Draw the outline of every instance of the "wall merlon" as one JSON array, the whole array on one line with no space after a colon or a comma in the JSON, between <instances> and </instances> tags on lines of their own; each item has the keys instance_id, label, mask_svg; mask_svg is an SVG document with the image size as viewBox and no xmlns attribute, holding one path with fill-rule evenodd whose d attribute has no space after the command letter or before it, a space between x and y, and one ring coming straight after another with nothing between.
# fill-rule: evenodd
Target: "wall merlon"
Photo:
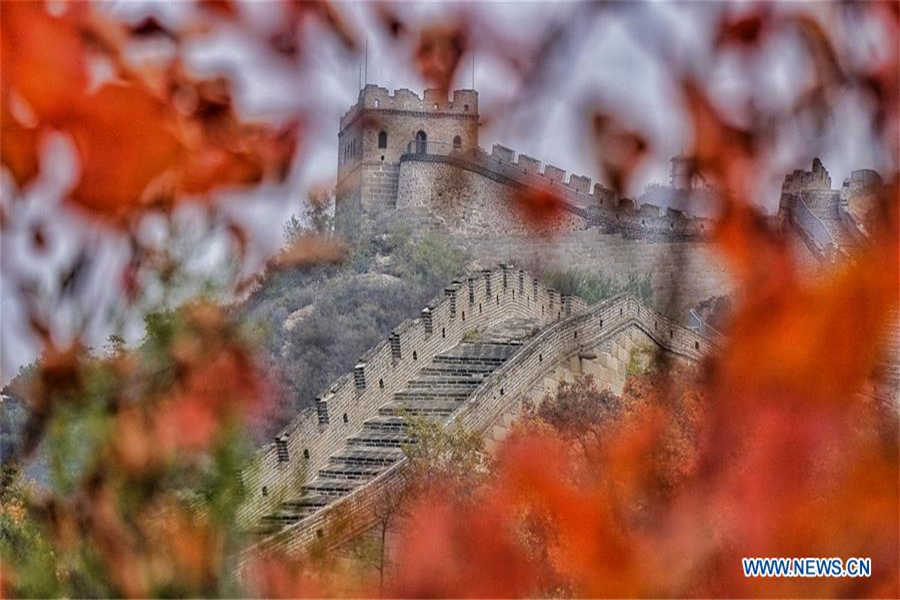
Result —
<instances>
[{"instance_id":1,"label":"wall merlon","mask_svg":"<svg viewBox=\"0 0 900 600\"><path fill-rule=\"evenodd\" d=\"M430 113L437 111L441 113L466 114L476 116L478 111L478 95L476 90L453 90L452 95L452 101L448 99L447 95L436 89L426 89L421 97L413 91L405 88L396 89L393 94L386 88L368 83L359 93L357 101L341 118L340 123L341 132L357 117L361 110L388 110Z\"/></svg>"},{"instance_id":2,"label":"wall merlon","mask_svg":"<svg viewBox=\"0 0 900 600\"><path fill-rule=\"evenodd\" d=\"M635 204L633 200L629 198L620 198L617 205L617 211L623 213L628 214L632 214L636 213Z\"/></svg>"},{"instance_id":3,"label":"wall merlon","mask_svg":"<svg viewBox=\"0 0 900 600\"><path fill-rule=\"evenodd\" d=\"M462 89L458 90L454 90L452 104L455 109L465 112L469 112L477 113L478 93L476 90L470 89ZM468 105L468 111L466 109L466 105Z\"/></svg>"},{"instance_id":4,"label":"wall merlon","mask_svg":"<svg viewBox=\"0 0 900 600\"><path fill-rule=\"evenodd\" d=\"M570 174L568 185L578 192L589 194L591 187L591 177Z\"/></svg>"},{"instance_id":5,"label":"wall merlon","mask_svg":"<svg viewBox=\"0 0 900 600\"><path fill-rule=\"evenodd\" d=\"M642 217L655 218L659 218L662 212L660 207L652 204L642 204L637 214Z\"/></svg>"},{"instance_id":6,"label":"wall merlon","mask_svg":"<svg viewBox=\"0 0 900 600\"><path fill-rule=\"evenodd\" d=\"M565 179L566 171L555 166L547 164L544 169L543 175L552 181L558 182L562 183Z\"/></svg>"},{"instance_id":7,"label":"wall merlon","mask_svg":"<svg viewBox=\"0 0 900 600\"><path fill-rule=\"evenodd\" d=\"M515 152L511 149L499 144L493 144L490 156L494 158L505 162L514 163L515 161Z\"/></svg>"},{"instance_id":8,"label":"wall merlon","mask_svg":"<svg viewBox=\"0 0 900 600\"><path fill-rule=\"evenodd\" d=\"M446 108L448 104L448 98L446 94L446 90L434 89L424 89L424 100L426 109L430 108L437 109Z\"/></svg>"},{"instance_id":9,"label":"wall merlon","mask_svg":"<svg viewBox=\"0 0 900 600\"><path fill-rule=\"evenodd\" d=\"M795 170L790 174L785 176L782 188L783 193L793 193L814 190L831 190L831 177L819 158L814 158L810 172L800 169Z\"/></svg>"},{"instance_id":10,"label":"wall merlon","mask_svg":"<svg viewBox=\"0 0 900 600\"><path fill-rule=\"evenodd\" d=\"M526 155L520 153L515 164L529 173L536 174L541 174L541 161Z\"/></svg>"}]
</instances>

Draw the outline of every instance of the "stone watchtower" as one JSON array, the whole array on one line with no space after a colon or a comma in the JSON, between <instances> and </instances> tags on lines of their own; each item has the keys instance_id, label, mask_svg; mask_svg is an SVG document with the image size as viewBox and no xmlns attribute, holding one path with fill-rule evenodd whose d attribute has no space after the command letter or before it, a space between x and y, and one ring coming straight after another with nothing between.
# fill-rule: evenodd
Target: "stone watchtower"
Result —
<instances>
[{"instance_id":1,"label":"stone watchtower","mask_svg":"<svg viewBox=\"0 0 900 600\"><path fill-rule=\"evenodd\" d=\"M478 96L476 90L455 90L450 100L438 90L425 90L423 99L408 89L397 89L392 96L386 88L370 84L360 91L357 103L342 117L338 137L339 146L335 212L335 229L346 237L354 237L379 214L396 207L397 185L401 156L408 153L429 154L449 154L451 150L467 151L478 147Z\"/></svg>"}]
</instances>

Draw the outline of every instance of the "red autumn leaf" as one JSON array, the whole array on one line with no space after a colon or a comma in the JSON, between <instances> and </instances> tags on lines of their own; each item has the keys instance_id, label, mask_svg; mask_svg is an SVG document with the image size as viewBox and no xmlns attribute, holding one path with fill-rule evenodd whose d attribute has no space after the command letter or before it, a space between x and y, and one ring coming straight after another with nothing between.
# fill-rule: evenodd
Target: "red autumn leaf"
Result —
<instances>
[{"instance_id":1,"label":"red autumn leaf","mask_svg":"<svg viewBox=\"0 0 900 600\"><path fill-rule=\"evenodd\" d=\"M455 71L466 47L466 32L461 25L434 25L421 30L415 53L415 64L425 80L440 90L447 91L452 82Z\"/></svg>"},{"instance_id":2,"label":"red autumn leaf","mask_svg":"<svg viewBox=\"0 0 900 600\"><path fill-rule=\"evenodd\" d=\"M559 222L567 213L563 199L551 190L544 188L529 188L521 188L513 200L513 210L535 233L550 234L559 227Z\"/></svg>"},{"instance_id":3,"label":"red autumn leaf","mask_svg":"<svg viewBox=\"0 0 900 600\"><path fill-rule=\"evenodd\" d=\"M731 45L746 48L755 47L760 43L771 25L771 7L767 5L762 5L748 13L732 16L726 16L719 22L713 42L716 48L720 48Z\"/></svg>"},{"instance_id":4,"label":"red autumn leaf","mask_svg":"<svg viewBox=\"0 0 900 600\"><path fill-rule=\"evenodd\" d=\"M295 240L277 256L273 258L270 264L274 268L304 267L319 264L332 264L342 262L346 256L347 248L345 244L334 238L318 234L311 234L299 237Z\"/></svg>"},{"instance_id":5,"label":"red autumn leaf","mask_svg":"<svg viewBox=\"0 0 900 600\"><path fill-rule=\"evenodd\" d=\"M73 21L64 17L54 17L48 14L40 2L11 2L4 4L0 17L2 28L0 47L2 54L2 93L5 99L13 91L21 97L40 120L56 121L68 115L78 104L86 86L87 80L83 42Z\"/></svg>"},{"instance_id":6,"label":"red autumn leaf","mask_svg":"<svg viewBox=\"0 0 900 600\"><path fill-rule=\"evenodd\" d=\"M150 184L161 184L163 175L167 175L174 184L175 170L184 155L184 148L176 135L174 114L170 108L137 85L111 83L105 85L86 99L84 110L65 124L66 128L73 136L80 160L81 173L77 184L70 197L74 203L104 220L119 221L145 208L149 202L159 200Z\"/></svg>"},{"instance_id":7,"label":"red autumn leaf","mask_svg":"<svg viewBox=\"0 0 900 600\"><path fill-rule=\"evenodd\" d=\"M592 121L595 146L598 151L601 170L614 190L621 194L626 193L632 177L637 169L647 157L650 148L649 143L641 133L629 129L623 126L618 119L611 115L601 112L595 112Z\"/></svg>"},{"instance_id":8,"label":"red autumn leaf","mask_svg":"<svg viewBox=\"0 0 900 600\"><path fill-rule=\"evenodd\" d=\"M230 19L233 19L237 17L238 11L234 1L232 0L198 0L198 5L204 10L216 15Z\"/></svg>"},{"instance_id":9,"label":"red autumn leaf","mask_svg":"<svg viewBox=\"0 0 900 600\"><path fill-rule=\"evenodd\" d=\"M700 86L695 81L685 80L682 83L682 92L686 108L691 118L693 130L693 148L690 154L697 162L697 168L721 187L724 194L731 194L738 202L745 202L747 198L756 197L756 172L753 165L757 155L757 137L754 133L729 124L714 106Z\"/></svg>"},{"instance_id":10,"label":"red autumn leaf","mask_svg":"<svg viewBox=\"0 0 900 600\"><path fill-rule=\"evenodd\" d=\"M2 119L2 131L0 131L0 157L2 157L2 164L9 169L17 185L21 187L26 185L37 176L40 166L39 146L40 132L37 127L28 127L19 123L8 110L4 101L1 113L0 111L0 119Z\"/></svg>"},{"instance_id":11,"label":"red autumn leaf","mask_svg":"<svg viewBox=\"0 0 900 600\"><path fill-rule=\"evenodd\" d=\"M215 187L221 185L238 185L256 183L263 178L264 172L262 163L251 155L246 155L230 150L212 146L206 146L197 149L186 156L185 160L181 166L181 175L179 181L179 190L185 194L198 195L206 193Z\"/></svg>"}]
</instances>

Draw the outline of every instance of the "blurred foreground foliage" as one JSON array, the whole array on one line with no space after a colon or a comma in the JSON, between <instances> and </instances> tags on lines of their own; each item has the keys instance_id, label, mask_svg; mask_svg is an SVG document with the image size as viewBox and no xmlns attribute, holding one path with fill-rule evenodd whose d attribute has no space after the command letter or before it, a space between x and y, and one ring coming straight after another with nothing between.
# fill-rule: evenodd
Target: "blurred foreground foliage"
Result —
<instances>
[{"instance_id":1,"label":"blurred foreground foliage","mask_svg":"<svg viewBox=\"0 0 900 600\"><path fill-rule=\"evenodd\" d=\"M79 351L45 357L17 384L25 389L32 408L17 449L24 457L33 448L51 467L47 487L30 484L18 474L16 462L4 461L3 511L0 515L0 553L5 567L3 583L7 591L26 597L204 596L235 595L238 591L232 557L242 543L234 516L245 495L240 474L251 449L242 430L247 419L265 395L262 380L244 338L216 304L198 300L177 310L147 316L145 341L135 350L112 349L106 357Z\"/></svg>"},{"instance_id":2,"label":"blurred foreground foliage","mask_svg":"<svg viewBox=\"0 0 900 600\"><path fill-rule=\"evenodd\" d=\"M92 288L113 286L120 306L138 305L151 278L165 286L179 266L169 249L148 241L139 226L147 215L167 220L184 204L198 205L214 231L227 232L229 257L242 268L252 239L244 228L215 205L216 191L285 180L300 146L304 113L277 126L243 121L233 103L230 78L197 78L187 71L180 50L216 26L246 30L260 46L300 65L301 42L311 20L350 50L360 42L334 5L286 1L271 33L248 26L234 2L198 2L181 28L151 19L132 25L85 4L6 3L0 12L2 64L2 162L13 199L5 204L0 226L42 253L49 241L23 208L30 188L44 175L41 148L53 134L69 140L78 166L76 178L56 199L94 225L47 295L30 279L18 246L3 240L3 278L21 299L23 319L44 353L28 377L24 431L15 442L4 438L0 587L4 595L55 596L375 595L422 596L899 596L898 414L872 398L871 382L885 351L884 336L896 317L898 281L897 141L900 50L892 43L862 54L855 36L832 36L830 30L883 33L878 39L900 39L900 9L888 2L823 5L824 21L790 5L714 6L707 21L713 30L695 52L678 52L666 23L642 4L577 4L566 21L542 23L525 47L508 43L463 11L447 22L413 23L391 5L372 5L377 24L431 85L447 91L464 53L475 47L510 67L526 103L546 80L543 59L581 38L582 27L612 14L623 19L621 30L663 65L692 134L685 152L714 190L718 221L712 239L731 269L737 290L720 351L689 377L670 369L632 377L620 402L582 382L566 388L502 442L485 467L468 431L458 447L431 430L438 451L422 455L427 463L477 458L479 467L434 478L406 498L388 498L388 508L403 504L389 578L354 582L312 556L250 556L243 572L234 564L242 545L234 514L243 496L238 472L247 454L240 429L271 396L243 332L216 304L202 300L148 319L145 344L131 351L118 344L108 356L93 356L81 345L88 319L67 338L54 335L51 317L68 301L94 314ZM799 274L784 234L759 210L761 174L785 148L779 135L797 125L821 126L845 98L854 98L885 166L886 187L875 205L867 243L811 280ZM290 246L267 265L267 286L247 304L252 310L304 280L327 286L325 273L418 281L424 297L461 263L435 243L396 243L398 258L379 249L389 238L350 248L320 232L292 237ZM623 193L650 153L650 138L601 101L590 102L585 121L606 183ZM871 556L873 578L747 581L740 570L740 556ZM293 361L316 362L302 349L354 358L400 316L385 308L399 296L383 290L359 309L370 313L368 330L341 349L329 347L335 331L319 327L297 329ZM787 40L806 63L795 94L756 98L758 66ZM539 232L559 215L562 203L550 190L519 197L525 218ZM98 239L107 235L122 243L124 264L89 281ZM748 81L726 105L704 82L725 61ZM168 39L174 49L157 64L134 64L131 44L147 36ZM19 466L37 452L50 457L51 485L40 490L19 478ZM326 297L337 309L316 308L346 335L363 321L339 321L361 294L351 291ZM311 285L306 298L259 313L273 328L313 301ZM563 284L605 294L611 283L575 279ZM254 278L239 268L231 291L239 298Z\"/></svg>"}]
</instances>

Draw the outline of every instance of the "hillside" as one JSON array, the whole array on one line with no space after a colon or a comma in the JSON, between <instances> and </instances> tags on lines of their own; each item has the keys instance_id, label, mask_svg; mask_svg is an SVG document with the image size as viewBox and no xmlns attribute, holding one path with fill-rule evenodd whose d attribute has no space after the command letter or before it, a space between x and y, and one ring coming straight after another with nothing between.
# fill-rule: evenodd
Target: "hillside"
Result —
<instances>
[{"instance_id":1,"label":"hillside","mask_svg":"<svg viewBox=\"0 0 900 600\"><path fill-rule=\"evenodd\" d=\"M275 406L264 423L260 423L254 433L258 439L267 439L279 430L298 412L311 405L334 379L351 369L360 355L389 334L390 330L406 319L417 317L428 301L465 268L470 256L436 233L415 240L406 229L396 228L355 246L346 262L341 266L283 270L271 275L240 309L239 319L246 322L260 345L265 366L277 383Z\"/></svg>"}]
</instances>

